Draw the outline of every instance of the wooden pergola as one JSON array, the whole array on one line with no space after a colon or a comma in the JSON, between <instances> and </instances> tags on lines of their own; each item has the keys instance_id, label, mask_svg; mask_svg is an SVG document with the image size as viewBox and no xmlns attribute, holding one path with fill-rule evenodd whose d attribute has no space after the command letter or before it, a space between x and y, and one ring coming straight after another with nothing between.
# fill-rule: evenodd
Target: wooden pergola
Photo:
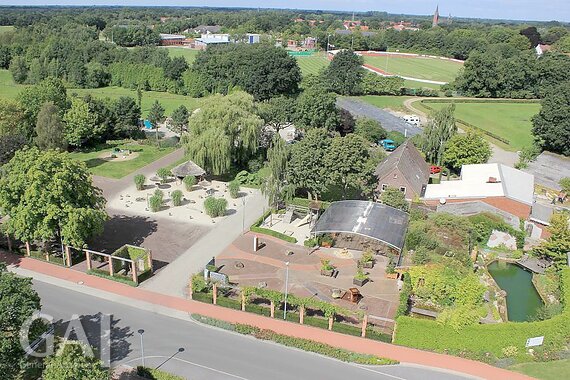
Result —
<instances>
[{"instance_id":1,"label":"wooden pergola","mask_svg":"<svg viewBox=\"0 0 570 380\"><path fill-rule=\"evenodd\" d=\"M87 266L88 270L93 270L92 259L92 255L100 256L106 258L108 265L109 270L109 274L111 277L115 276L113 260L118 260L124 263L128 263L131 269L132 281L138 285L139 284L138 277L138 271L137 266L135 261L131 259L104 253L92 250L87 249L83 249L86 255ZM149 250L147 257L149 269L153 273L152 257L151 253Z\"/></svg>"}]
</instances>

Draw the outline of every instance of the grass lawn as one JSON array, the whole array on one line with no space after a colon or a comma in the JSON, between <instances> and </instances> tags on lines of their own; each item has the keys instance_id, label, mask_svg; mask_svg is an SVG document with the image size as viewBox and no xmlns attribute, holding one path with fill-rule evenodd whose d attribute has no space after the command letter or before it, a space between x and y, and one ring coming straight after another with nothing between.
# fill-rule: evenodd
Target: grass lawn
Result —
<instances>
[{"instance_id":1,"label":"grass lawn","mask_svg":"<svg viewBox=\"0 0 570 380\"><path fill-rule=\"evenodd\" d=\"M565 360L562 360L546 362L538 362L518 364L507 368L510 370L522 373L535 378L545 380L557 380L563 378L565 373L570 373L570 358Z\"/></svg>"},{"instance_id":2,"label":"grass lawn","mask_svg":"<svg viewBox=\"0 0 570 380\"><path fill-rule=\"evenodd\" d=\"M85 162L91 173L95 175L118 179L123 177L153 162L167 154L175 150L175 148L159 148L152 146L133 144L102 144L90 150L75 152L70 153L71 157L81 161ZM138 153L138 157L131 160L110 162L103 159L101 155L111 152L114 147L125 149L129 149L134 152Z\"/></svg>"},{"instance_id":3,"label":"grass lawn","mask_svg":"<svg viewBox=\"0 0 570 380\"><path fill-rule=\"evenodd\" d=\"M16 28L13 26L0 26L0 34L4 32L6 32L14 30Z\"/></svg>"},{"instance_id":4,"label":"grass lawn","mask_svg":"<svg viewBox=\"0 0 570 380\"><path fill-rule=\"evenodd\" d=\"M533 140L531 133L531 118L540 111L540 104L536 103L456 103L455 118L463 120L487 131L509 140L510 144L498 144L511 151L517 151L532 144ZM450 103L425 103L434 109L440 109Z\"/></svg>"},{"instance_id":5,"label":"grass lawn","mask_svg":"<svg viewBox=\"0 0 570 380\"><path fill-rule=\"evenodd\" d=\"M167 49L170 57L176 57L181 56L185 58L189 65L191 65L194 61L199 51L200 50L196 50L182 47L162 47L166 49Z\"/></svg>"},{"instance_id":6,"label":"grass lawn","mask_svg":"<svg viewBox=\"0 0 570 380\"><path fill-rule=\"evenodd\" d=\"M187 96L174 94L163 92L145 91L143 93L141 109L143 117L147 115L153 102L157 99L165 109L166 115L170 115L174 109L183 104L190 110L194 110L200 106L200 99L192 98ZM105 88L87 89L67 89L67 93L70 95L74 93L81 95L90 94L95 97L116 99L122 96L128 96L136 99L137 95L136 91L120 87L103 87ZM0 97L15 99L20 91L25 86L16 84L13 80L11 73L7 70L0 70Z\"/></svg>"},{"instance_id":7,"label":"grass lawn","mask_svg":"<svg viewBox=\"0 0 570 380\"><path fill-rule=\"evenodd\" d=\"M382 109L387 108L395 111L410 112L404 107L403 102L414 97L408 96L394 96L382 95L383 96L370 95L364 96L358 97L359 99L364 101L377 107Z\"/></svg>"},{"instance_id":8,"label":"grass lawn","mask_svg":"<svg viewBox=\"0 0 570 380\"><path fill-rule=\"evenodd\" d=\"M317 53L310 56L299 56L295 57L297 60L303 76L311 74L319 74L320 70L328 66L329 62L322 53Z\"/></svg>"},{"instance_id":9,"label":"grass lawn","mask_svg":"<svg viewBox=\"0 0 570 380\"><path fill-rule=\"evenodd\" d=\"M417 81L409 80L404 80L404 86L408 88L427 88L436 90L440 90L441 89L441 85L437 84L426 83Z\"/></svg>"},{"instance_id":10,"label":"grass lawn","mask_svg":"<svg viewBox=\"0 0 570 380\"><path fill-rule=\"evenodd\" d=\"M364 56L364 62L380 69L385 70L390 73L409 77L439 81L448 82L452 81L456 76L462 64L456 62L432 58L416 57L368 56Z\"/></svg>"}]
</instances>

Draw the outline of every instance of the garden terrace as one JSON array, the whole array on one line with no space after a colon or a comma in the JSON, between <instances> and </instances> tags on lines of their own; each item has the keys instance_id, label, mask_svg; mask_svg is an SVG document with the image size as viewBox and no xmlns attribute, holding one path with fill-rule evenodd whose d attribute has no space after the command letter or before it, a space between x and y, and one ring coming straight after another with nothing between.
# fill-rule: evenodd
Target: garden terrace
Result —
<instances>
[{"instance_id":1,"label":"garden terrace","mask_svg":"<svg viewBox=\"0 0 570 380\"><path fill-rule=\"evenodd\" d=\"M379 203L353 200L345 201L333 202L319 219L312 231L313 234L318 235L330 233L339 233L352 234L366 237L383 243L399 252L401 251L404 244L405 235L408 224L408 214L401 210Z\"/></svg>"}]
</instances>

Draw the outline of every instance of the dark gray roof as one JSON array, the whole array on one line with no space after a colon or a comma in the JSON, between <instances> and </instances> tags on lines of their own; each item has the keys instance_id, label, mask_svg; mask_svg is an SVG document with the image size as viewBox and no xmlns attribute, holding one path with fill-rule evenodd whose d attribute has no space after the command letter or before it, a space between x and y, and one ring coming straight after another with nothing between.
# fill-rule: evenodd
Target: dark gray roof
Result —
<instances>
[{"instance_id":1,"label":"dark gray roof","mask_svg":"<svg viewBox=\"0 0 570 380\"><path fill-rule=\"evenodd\" d=\"M549 152L544 152L539 155L535 161L529 163L527 168L522 170L535 176L535 182L543 186L556 190L561 190L559 183L560 179L566 177L570 177L570 157L566 157Z\"/></svg>"},{"instance_id":2,"label":"dark gray roof","mask_svg":"<svg viewBox=\"0 0 570 380\"><path fill-rule=\"evenodd\" d=\"M423 185L427 185L429 178L429 167L420 153L410 140L406 141L385 158L376 168L374 173L379 179L383 178L397 168L412 187L412 190L420 196Z\"/></svg>"},{"instance_id":3,"label":"dark gray roof","mask_svg":"<svg viewBox=\"0 0 570 380\"><path fill-rule=\"evenodd\" d=\"M335 30L335 34L340 35L349 35L353 34L353 31L352 30L344 29L337 29L339 30ZM375 35L377 34L376 32L362 31L361 32L362 36L366 37L370 37Z\"/></svg>"},{"instance_id":4,"label":"dark gray roof","mask_svg":"<svg viewBox=\"0 0 570 380\"><path fill-rule=\"evenodd\" d=\"M192 161L188 161L181 164L172 169L171 171L174 176L179 177L193 176L197 177L205 174L204 170Z\"/></svg>"},{"instance_id":5,"label":"dark gray roof","mask_svg":"<svg viewBox=\"0 0 570 380\"><path fill-rule=\"evenodd\" d=\"M219 33L221 30L221 26L217 25L200 25L193 29L196 33L204 33L204 34L208 32L211 33Z\"/></svg>"},{"instance_id":6,"label":"dark gray roof","mask_svg":"<svg viewBox=\"0 0 570 380\"><path fill-rule=\"evenodd\" d=\"M348 233L362 235L382 242L400 251L404 244L406 231L408 224L408 214L398 209L379 203L367 201L351 200L343 201L333 202L318 220L313 228L312 232L316 234L331 233Z\"/></svg>"},{"instance_id":7,"label":"dark gray roof","mask_svg":"<svg viewBox=\"0 0 570 380\"><path fill-rule=\"evenodd\" d=\"M371 118L380 122L383 128L388 131L396 131L401 133L408 137L423 133L422 132L422 128L407 123L402 119L388 112L363 101L352 98L338 97L337 100L337 106L350 112L352 115Z\"/></svg>"}]
</instances>

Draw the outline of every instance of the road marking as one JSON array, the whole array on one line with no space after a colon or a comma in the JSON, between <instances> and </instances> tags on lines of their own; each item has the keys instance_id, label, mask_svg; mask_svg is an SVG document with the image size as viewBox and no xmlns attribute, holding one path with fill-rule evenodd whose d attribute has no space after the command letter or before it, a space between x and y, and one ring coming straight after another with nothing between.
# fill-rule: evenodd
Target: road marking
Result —
<instances>
[{"instance_id":1,"label":"road marking","mask_svg":"<svg viewBox=\"0 0 570 380\"><path fill-rule=\"evenodd\" d=\"M213 368L196 363L192 362L182 359L174 357L175 358L171 358L171 360L176 360L184 363L202 368L208 370L221 374L238 379L243 380L249 380L249 379L236 375L226 372ZM136 361L141 361L142 357L138 357L127 361L122 364L125 364L130 363ZM145 356L145 359L154 358L169 358L166 356Z\"/></svg>"},{"instance_id":2,"label":"road marking","mask_svg":"<svg viewBox=\"0 0 570 380\"><path fill-rule=\"evenodd\" d=\"M380 374L394 379L401 380L407 380L404 378L400 377L383 372L371 369L372 368L369 368L354 364L351 364L355 367L371 372Z\"/></svg>"}]
</instances>

